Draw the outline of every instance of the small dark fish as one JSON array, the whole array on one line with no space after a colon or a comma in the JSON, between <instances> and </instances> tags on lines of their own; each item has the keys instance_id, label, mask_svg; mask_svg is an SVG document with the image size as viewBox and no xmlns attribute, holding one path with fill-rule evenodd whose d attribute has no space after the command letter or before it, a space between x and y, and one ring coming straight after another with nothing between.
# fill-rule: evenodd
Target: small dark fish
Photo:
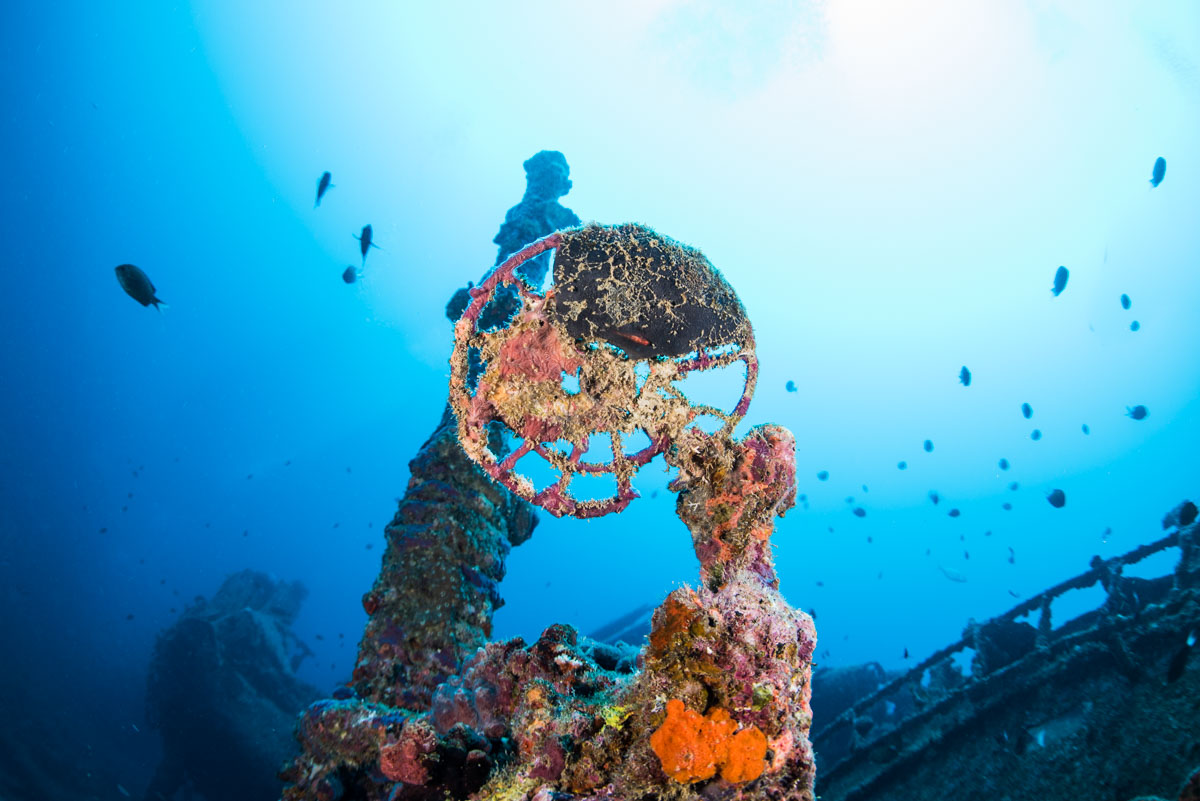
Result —
<instances>
[{"instance_id":1,"label":"small dark fish","mask_svg":"<svg viewBox=\"0 0 1200 801\"><path fill-rule=\"evenodd\" d=\"M321 201L327 190L336 186L331 183L331 172L325 171L321 176L318 183L316 198L314 208L319 207Z\"/></svg>"},{"instance_id":2,"label":"small dark fish","mask_svg":"<svg viewBox=\"0 0 1200 801\"><path fill-rule=\"evenodd\" d=\"M156 289L146 274L139 268L131 264L122 264L115 268L116 276L121 287L132 298L144 306L154 305L157 310L162 301L156 297Z\"/></svg>"},{"instance_id":3,"label":"small dark fish","mask_svg":"<svg viewBox=\"0 0 1200 801\"><path fill-rule=\"evenodd\" d=\"M815 583L817 587L824 587L824 582L819 580Z\"/></svg>"},{"instance_id":4,"label":"small dark fish","mask_svg":"<svg viewBox=\"0 0 1200 801\"><path fill-rule=\"evenodd\" d=\"M1066 500L1065 493L1060 489L1053 489L1047 496L1048 503L1056 508L1061 508L1065 506Z\"/></svg>"},{"instance_id":5,"label":"small dark fish","mask_svg":"<svg viewBox=\"0 0 1200 801\"><path fill-rule=\"evenodd\" d=\"M1051 291L1054 296L1059 296L1065 288L1067 284L1069 276L1069 270L1063 266L1059 266L1055 274L1053 287Z\"/></svg>"},{"instance_id":6,"label":"small dark fish","mask_svg":"<svg viewBox=\"0 0 1200 801\"><path fill-rule=\"evenodd\" d=\"M819 481L825 481L828 479L829 475L828 471L822 470L817 473L817 477Z\"/></svg>"},{"instance_id":7,"label":"small dark fish","mask_svg":"<svg viewBox=\"0 0 1200 801\"><path fill-rule=\"evenodd\" d=\"M923 443L923 448L925 452L932 452L934 447L932 441L926 438Z\"/></svg>"},{"instance_id":8,"label":"small dark fish","mask_svg":"<svg viewBox=\"0 0 1200 801\"><path fill-rule=\"evenodd\" d=\"M315 639L319 641L323 641L324 639L323 635L319 634L315 634Z\"/></svg>"},{"instance_id":9,"label":"small dark fish","mask_svg":"<svg viewBox=\"0 0 1200 801\"><path fill-rule=\"evenodd\" d=\"M990 537L992 533L991 530L988 530L984 532L984 536L986 537Z\"/></svg>"},{"instance_id":10,"label":"small dark fish","mask_svg":"<svg viewBox=\"0 0 1200 801\"><path fill-rule=\"evenodd\" d=\"M1086 424L1082 424L1081 429L1083 434L1085 435L1089 435L1090 433L1090 427Z\"/></svg>"},{"instance_id":11,"label":"small dark fish","mask_svg":"<svg viewBox=\"0 0 1200 801\"><path fill-rule=\"evenodd\" d=\"M101 527L98 532L102 534L107 533L108 529L107 527L106 527Z\"/></svg>"},{"instance_id":12,"label":"small dark fish","mask_svg":"<svg viewBox=\"0 0 1200 801\"><path fill-rule=\"evenodd\" d=\"M1019 483L1013 480L1008 486L1009 490L1013 491L1017 491L1019 488Z\"/></svg>"},{"instance_id":13,"label":"small dark fish","mask_svg":"<svg viewBox=\"0 0 1200 801\"><path fill-rule=\"evenodd\" d=\"M1191 631L1180 650L1176 653L1169 664L1166 678L1168 683L1172 683L1181 678L1186 668L1189 655L1196 642L1196 635L1194 631Z\"/></svg>"},{"instance_id":14,"label":"small dark fish","mask_svg":"<svg viewBox=\"0 0 1200 801\"><path fill-rule=\"evenodd\" d=\"M127 614L126 619L127 621L131 621L134 619L134 615L132 613L128 613L130 614Z\"/></svg>"},{"instance_id":15,"label":"small dark fish","mask_svg":"<svg viewBox=\"0 0 1200 801\"><path fill-rule=\"evenodd\" d=\"M356 269L351 266L349 266L342 272L342 280L347 284L354 284L358 278L358 273Z\"/></svg>"},{"instance_id":16,"label":"small dark fish","mask_svg":"<svg viewBox=\"0 0 1200 801\"><path fill-rule=\"evenodd\" d=\"M969 560L970 556L968 551L964 550L964 558L965 560Z\"/></svg>"},{"instance_id":17,"label":"small dark fish","mask_svg":"<svg viewBox=\"0 0 1200 801\"><path fill-rule=\"evenodd\" d=\"M1127 310L1131 308L1131 300L1128 294L1122 294L1120 297L1120 302L1123 309Z\"/></svg>"},{"instance_id":18,"label":"small dark fish","mask_svg":"<svg viewBox=\"0 0 1200 801\"><path fill-rule=\"evenodd\" d=\"M368 542L365 546L366 551L367 550L372 550L373 548L373 544Z\"/></svg>"},{"instance_id":19,"label":"small dark fish","mask_svg":"<svg viewBox=\"0 0 1200 801\"><path fill-rule=\"evenodd\" d=\"M904 647L903 653L903 657L904 659L908 659L910 655L908 649Z\"/></svg>"},{"instance_id":20,"label":"small dark fish","mask_svg":"<svg viewBox=\"0 0 1200 801\"><path fill-rule=\"evenodd\" d=\"M869 488L866 484L862 484L861 487L862 491L865 493L869 492Z\"/></svg>"},{"instance_id":21,"label":"small dark fish","mask_svg":"<svg viewBox=\"0 0 1200 801\"><path fill-rule=\"evenodd\" d=\"M1150 182L1153 188L1159 186L1165 176L1166 166L1166 162L1164 158L1160 156L1156 160L1154 164L1152 175Z\"/></svg>"},{"instance_id":22,"label":"small dark fish","mask_svg":"<svg viewBox=\"0 0 1200 801\"><path fill-rule=\"evenodd\" d=\"M1130 323L1130 328L1131 332L1136 332L1140 330L1140 321L1135 320Z\"/></svg>"},{"instance_id":23,"label":"small dark fish","mask_svg":"<svg viewBox=\"0 0 1200 801\"><path fill-rule=\"evenodd\" d=\"M959 375L960 383L965 387L969 387L972 379L971 371L964 365L961 369Z\"/></svg>"},{"instance_id":24,"label":"small dark fish","mask_svg":"<svg viewBox=\"0 0 1200 801\"><path fill-rule=\"evenodd\" d=\"M1009 502L1006 502L1002 503L1002 509L1006 511L1011 511L1013 507L1011 503Z\"/></svg>"},{"instance_id":25,"label":"small dark fish","mask_svg":"<svg viewBox=\"0 0 1200 801\"><path fill-rule=\"evenodd\" d=\"M1031 405L1027 402L1022 404L1021 408L1022 414L1025 419L1031 419L1033 411Z\"/></svg>"},{"instance_id":26,"label":"small dark fish","mask_svg":"<svg viewBox=\"0 0 1200 801\"><path fill-rule=\"evenodd\" d=\"M1015 550L1009 545L1008 550L1009 551L1008 562L1011 564L1015 564Z\"/></svg>"},{"instance_id":27,"label":"small dark fish","mask_svg":"<svg viewBox=\"0 0 1200 801\"><path fill-rule=\"evenodd\" d=\"M948 511L948 516L952 518L956 518L960 516L961 513L959 509L953 508Z\"/></svg>"},{"instance_id":28,"label":"small dark fish","mask_svg":"<svg viewBox=\"0 0 1200 801\"><path fill-rule=\"evenodd\" d=\"M931 490L928 494L929 498L935 506L940 502L940 494L935 490Z\"/></svg>"},{"instance_id":29,"label":"small dark fish","mask_svg":"<svg viewBox=\"0 0 1200 801\"><path fill-rule=\"evenodd\" d=\"M353 237L360 241L360 249L364 266L368 250L372 247L379 249L372 241L373 235L372 225L368 224L363 226L362 230L360 235Z\"/></svg>"},{"instance_id":30,"label":"small dark fish","mask_svg":"<svg viewBox=\"0 0 1200 801\"><path fill-rule=\"evenodd\" d=\"M1127 407L1127 416L1131 417L1134 420L1144 420L1148 415L1148 409L1143 405L1137 405L1133 407Z\"/></svg>"},{"instance_id":31,"label":"small dark fish","mask_svg":"<svg viewBox=\"0 0 1200 801\"><path fill-rule=\"evenodd\" d=\"M793 393L797 391L797 386L793 380L788 380L785 385L786 392Z\"/></svg>"},{"instance_id":32,"label":"small dark fish","mask_svg":"<svg viewBox=\"0 0 1200 801\"><path fill-rule=\"evenodd\" d=\"M907 462L902 460L903 461L898 462L896 467L900 470L906 470L907 468Z\"/></svg>"},{"instance_id":33,"label":"small dark fish","mask_svg":"<svg viewBox=\"0 0 1200 801\"><path fill-rule=\"evenodd\" d=\"M1009 588L1008 593L1009 595L1014 598L1020 598L1020 594L1010 589Z\"/></svg>"},{"instance_id":34,"label":"small dark fish","mask_svg":"<svg viewBox=\"0 0 1200 801\"><path fill-rule=\"evenodd\" d=\"M1035 441L1040 440L1042 436L1042 432L1038 429L1034 429L1031 433L1031 439Z\"/></svg>"},{"instance_id":35,"label":"small dark fish","mask_svg":"<svg viewBox=\"0 0 1200 801\"><path fill-rule=\"evenodd\" d=\"M1001 458L998 463L1001 470L1008 470L1010 466L1009 461L1005 458Z\"/></svg>"},{"instance_id":36,"label":"small dark fish","mask_svg":"<svg viewBox=\"0 0 1200 801\"><path fill-rule=\"evenodd\" d=\"M861 507L855 507L852 511L855 516L862 518L866 516L866 511Z\"/></svg>"}]
</instances>

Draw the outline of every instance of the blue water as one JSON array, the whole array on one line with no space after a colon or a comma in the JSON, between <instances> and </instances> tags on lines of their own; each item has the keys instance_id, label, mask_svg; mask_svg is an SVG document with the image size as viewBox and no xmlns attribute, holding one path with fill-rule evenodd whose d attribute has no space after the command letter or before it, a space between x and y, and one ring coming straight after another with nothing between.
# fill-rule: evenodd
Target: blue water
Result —
<instances>
[{"instance_id":1,"label":"blue water","mask_svg":"<svg viewBox=\"0 0 1200 801\"><path fill-rule=\"evenodd\" d=\"M303 581L311 592L295 629L315 651L300 675L325 690L348 678L364 618L359 599L378 571L385 527L407 482L407 463L436 423L445 400L451 333L444 302L493 263L498 223L525 190L521 162L544 147L564 152L575 188L561 201L586 220L643 222L705 251L739 293L755 326L762 377L744 426L774 420L795 432L802 504L780 521L774 540L783 592L794 605L816 610L821 663L902 666L957 638L968 617L983 619L1105 557L1157 538L1163 512L1200 492L1194 454L1200 442L1200 162L1200 12L1188 2L1118 9L1068 3L904 4L905 12L855 2L781 5L766 13L702 0L601 9L538 3L476 8L469 23L384 2L336 10L286 3L9 4L1 13L6 287L0 300L0 643L0 705L25 726L65 725L63 749L118 747L110 771L136 796L158 757L143 719L145 671L155 637L195 595L211 595L227 573L248 567ZM687 533L674 518L667 474L650 468L635 483L644 496L621 516L588 522L549 519L510 558L495 635L533 637L555 619L589 630L697 576ZM128 261L146 270L169 309L142 308L119 289L112 268ZM360 260L354 234L370 222L378 244L355 285L340 276ZM314 210L316 180L328 169L335 185ZM1071 272L1060 297L1049 291L1060 264ZM1162 185L1148 184L1156 157L1168 161ZM1068 497L1060 510L1045 499L1057 487ZM1125 415L1137 403L1151 412L1138 422Z\"/></svg>"}]
</instances>

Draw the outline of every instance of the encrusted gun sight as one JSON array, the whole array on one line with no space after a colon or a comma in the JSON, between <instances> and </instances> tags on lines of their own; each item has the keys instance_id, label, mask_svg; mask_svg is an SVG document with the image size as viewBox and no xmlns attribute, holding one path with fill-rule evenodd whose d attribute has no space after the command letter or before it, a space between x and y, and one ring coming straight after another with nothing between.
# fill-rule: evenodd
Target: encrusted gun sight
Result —
<instances>
[{"instance_id":1,"label":"encrusted gun sight","mask_svg":"<svg viewBox=\"0 0 1200 801\"><path fill-rule=\"evenodd\" d=\"M753 331L735 292L701 253L640 225L604 226L592 225L553 233L515 253L471 293L472 301L456 324L450 393L464 450L498 482L557 516L595 517L623 509L636 495L630 480L635 472L659 453L666 453L698 415L711 415L723 423L716 434L728 437L747 410L757 376ZM693 371L729 366L739 360L747 365L743 393L730 411L690 402L674 384ZM517 273L521 263L554 250L553 284L543 295L526 284ZM569 487L577 475L614 476L617 493L601 500L576 500ZM532 450L559 472L558 480L540 491L514 466ZM521 441L505 456L496 455L489 443L489 428L499 422ZM610 435L612 459L584 463L592 435ZM650 442L635 453L626 453L622 444L641 430ZM578 390L563 384L578 379ZM500 303L508 314L494 313Z\"/></svg>"}]
</instances>

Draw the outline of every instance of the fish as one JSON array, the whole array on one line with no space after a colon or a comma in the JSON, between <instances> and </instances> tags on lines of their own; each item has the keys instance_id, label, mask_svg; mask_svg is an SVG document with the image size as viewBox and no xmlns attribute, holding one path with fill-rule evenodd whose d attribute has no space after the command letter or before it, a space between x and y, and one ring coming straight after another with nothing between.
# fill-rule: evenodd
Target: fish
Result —
<instances>
[{"instance_id":1,"label":"fish","mask_svg":"<svg viewBox=\"0 0 1200 801\"><path fill-rule=\"evenodd\" d=\"M1019 482L1013 481L1008 485L1009 491L1017 491L1019 488Z\"/></svg>"},{"instance_id":2,"label":"fish","mask_svg":"<svg viewBox=\"0 0 1200 801\"><path fill-rule=\"evenodd\" d=\"M1034 429L1031 433L1031 439L1035 441L1040 440L1042 436L1042 432L1038 429Z\"/></svg>"},{"instance_id":3,"label":"fish","mask_svg":"<svg viewBox=\"0 0 1200 801\"><path fill-rule=\"evenodd\" d=\"M1127 407L1127 416L1134 420L1144 420L1148 415L1148 409L1143 405L1140 404L1132 407Z\"/></svg>"},{"instance_id":4,"label":"fish","mask_svg":"<svg viewBox=\"0 0 1200 801\"><path fill-rule=\"evenodd\" d=\"M948 516L952 518L956 518L960 516L961 513L959 509L953 508L948 511Z\"/></svg>"},{"instance_id":5,"label":"fish","mask_svg":"<svg viewBox=\"0 0 1200 801\"><path fill-rule=\"evenodd\" d=\"M786 392L793 393L797 391L797 386L793 380L788 380L785 385Z\"/></svg>"},{"instance_id":6,"label":"fish","mask_svg":"<svg viewBox=\"0 0 1200 801\"><path fill-rule=\"evenodd\" d=\"M1153 167L1152 176L1150 180L1152 187L1158 187L1164 178L1166 169L1166 159L1160 156L1156 160Z\"/></svg>"},{"instance_id":7,"label":"fish","mask_svg":"<svg viewBox=\"0 0 1200 801\"><path fill-rule=\"evenodd\" d=\"M1136 320L1131 322L1129 327L1131 332L1136 332L1140 330L1140 322Z\"/></svg>"},{"instance_id":8,"label":"fish","mask_svg":"<svg viewBox=\"0 0 1200 801\"><path fill-rule=\"evenodd\" d=\"M1066 497L1064 491L1060 489L1054 489L1047 495L1047 499L1051 506L1055 508L1064 508L1066 501Z\"/></svg>"},{"instance_id":9,"label":"fish","mask_svg":"<svg viewBox=\"0 0 1200 801\"><path fill-rule=\"evenodd\" d=\"M908 649L904 647L903 653L903 657L904 659L908 659L910 655Z\"/></svg>"},{"instance_id":10,"label":"fish","mask_svg":"<svg viewBox=\"0 0 1200 801\"><path fill-rule=\"evenodd\" d=\"M964 574L958 571L939 564L939 569L946 578L957 583L966 583L968 579Z\"/></svg>"},{"instance_id":11,"label":"fish","mask_svg":"<svg viewBox=\"0 0 1200 801\"><path fill-rule=\"evenodd\" d=\"M1013 590L1010 589L1007 591L1010 596L1014 598L1020 598L1020 594Z\"/></svg>"},{"instance_id":12,"label":"fish","mask_svg":"<svg viewBox=\"0 0 1200 801\"><path fill-rule=\"evenodd\" d=\"M897 463L897 468L900 470L907 470L907 462L902 460Z\"/></svg>"},{"instance_id":13,"label":"fish","mask_svg":"<svg viewBox=\"0 0 1200 801\"><path fill-rule=\"evenodd\" d=\"M163 302L156 295L156 289L144 271L132 264L121 264L114 269L118 281L123 290L132 298L144 306L154 305L157 310Z\"/></svg>"},{"instance_id":14,"label":"fish","mask_svg":"<svg viewBox=\"0 0 1200 801\"><path fill-rule=\"evenodd\" d=\"M1009 551L1008 562L1011 564L1015 564L1015 552L1013 548L1009 545L1008 550Z\"/></svg>"},{"instance_id":15,"label":"fish","mask_svg":"<svg viewBox=\"0 0 1200 801\"><path fill-rule=\"evenodd\" d=\"M1166 679L1168 683L1172 683L1181 678L1186 668L1189 655L1196 642L1196 634L1193 629L1189 634L1180 650L1174 655L1169 664Z\"/></svg>"},{"instance_id":16,"label":"fish","mask_svg":"<svg viewBox=\"0 0 1200 801\"><path fill-rule=\"evenodd\" d=\"M1001 470L1008 470L1010 465L1008 460L1005 458L1001 458L998 463Z\"/></svg>"},{"instance_id":17,"label":"fish","mask_svg":"<svg viewBox=\"0 0 1200 801\"><path fill-rule=\"evenodd\" d=\"M1064 266L1059 266L1055 273L1054 282L1051 291L1055 297L1059 296L1065 288L1067 284L1069 276L1069 270Z\"/></svg>"},{"instance_id":18,"label":"fish","mask_svg":"<svg viewBox=\"0 0 1200 801\"><path fill-rule=\"evenodd\" d=\"M1083 435L1090 435L1090 427L1086 424L1082 424L1081 428Z\"/></svg>"},{"instance_id":19,"label":"fish","mask_svg":"<svg viewBox=\"0 0 1200 801\"><path fill-rule=\"evenodd\" d=\"M315 203L314 208L319 207L322 199L327 190L336 186L331 183L331 172L325 171L321 176L318 183Z\"/></svg>"},{"instance_id":20,"label":"fish","mask_svg":"<svg viewBox=\"0 0 1200 801\"><path fill-rule=\"evenodd\" d=\"M828 479L829 475L828 471L822 470L816 474L819 481L825 481Z\"/></svg>"},{"instance_id":21,"label":"fish","mask_svg":"<svg viewBox=\"0 0 1200 801\"><path fill-rule=\"evenodd\" d=\"M959 382L965 387L970 387L972 376L971 372L965 364L961 369L959 375Z\"/></svg>"},{"instance_id":22,"label":"fish","mask_svg":"<svg viewBox=\"0 0 1200 801\"><path fill-rule=\"evenodd\" d=\"M964 550L964 560L969 560L970 556L968 551Z\"/></svg>"},{"instance_id":23,"label":"fish","mask_svg":"<svg viewBox=\"0 0 1200 801\"><path fill-rule=\"evenodd\" d=\"M351 284L355 283L358 277L358 272L351 266L347 266L342 275L342 280L347 284Z\"/></svg>"},{"instance_id":24,"label":"fish","mask_svg":"<svg viewBox=\"0 0 1200 801\"><path fill-rule=\"evenodd\" d=\"M353 237L360 242L360 249L364 266L368 250L372 247L379 249L378 245L375 245L372 240L373 236L373 230L371 224L363 225L361 234Z\"/></svg>"},{"instance_id":25,"label":"fish","mask_svg":"<svg viewBox=\"0 0 1200 801\"><path fill-rule=\"evenodd\" d=\"M1127 310L1131 308L1131 300L1128 294L1122 294L1120 297L1120 302L1123 309Z\"/></svg>"},{"instance_id":26,"label":"fish","mask_svg":"<svg viewBox=\"0 0 1200 801\"><path fill-rule=\"evenodd\" d=\"M940 494L935 490L931 490L928 494L929 498L935 506L940 502Z\"/></svg>"},{"instance_id":27,"label":"fish","mask_svg":"<svg viewBox=\"0 0 1200 801\"><path fill-rule=\"evenodd\" d=\"M1025 419L1030 419L1032 415L1033 411L1031 405L1027 402L1022 404L1021 408L1022 414Z\"/></svg>"},{"instance_id":28,"label":"fish","mask_svg":"<svg viewBox=\"0 0 1200 801\"><path fill-rule=\"evenodd\" d=\"M932 452L934 447L932 441L926 438L923 443L923 449L927 452Z\"/></svg>"},{"instance_id":29,"label":"fish","mask_svg":"<svg viewBox=\"0 0 1200 801\"><path fill-rule=\"evenodd\" d=\"M861 507L855 507L852 511L855 516L862 518L866 516L866 511Z\"/></svg>"}]
</instances>

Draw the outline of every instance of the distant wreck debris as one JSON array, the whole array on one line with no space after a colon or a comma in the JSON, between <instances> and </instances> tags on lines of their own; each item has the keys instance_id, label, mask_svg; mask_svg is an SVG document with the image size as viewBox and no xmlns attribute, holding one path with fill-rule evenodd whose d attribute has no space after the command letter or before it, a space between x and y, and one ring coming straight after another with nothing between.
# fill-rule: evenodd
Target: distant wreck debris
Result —
<instances>
[{"instance_id":1,"label":"distant wreck debris","mask_svg":"<svg viewBox=\"0 0 1200 801\"><path fill-rule=\"evenodd\" d=\"M370 617L349 691L311 706L297 725L303 754L284 771L284 799L494 799L538 801L658 798L813 799L814 760L808 736L813 623L780 596L769 541L775 522L796 501L794 438L778 425L758 426L736 441L731 430L747 409L758 371L752 331L736 296L701 254L641 226L589 226L552 233L537 230L549 217L533 215L521 223L511 213L504 226L521 232L518 249L468 292L457 319L450 413L413 463L413 481L389 530L383 572L363 604ZM557 515L586 517L620 511L636 496L629 478L656 453L678 469L676 511L690 532L701 566L701 586L674 590L652 615L648 646L635 658L635 649L581 638L569 625L553 624L535 641L486 642L507 549L530 536L533 518L526 499ZM692 405L669 383L688 371L745 363L745 392L731 411ZM562 154L538 155L526 197L560 196L570 187ZM530 452L546 460L563 478L541 492L513 468ZM652 318L644 314L659 290L658 277L690 293L678 299L678 317ZM576 498L570 490L573 477L611 475L615 494L606 498ZM612 459L588 464L581 459L597 432L611 436ZM558 250L554 288L539 293L550 250ZM690 424L700 415L715 416L723 424L712 435ZM639 430L650 443L627 455L620 442ZM606 281L590 269L605 262L613 268ZM614 621L611 635L636 621Z\"/></svg>"},{"instance_id":2,"label":"distant wreck debris","mask_svg":"<svg viewBox=\"0 0 1200 801\"><path fill-rule=\"evenodd\" d=\"M200 791L206 798L253 801L278 796L277 767L297 752L290 735L296 715L320 695L320 691L295 677L296 668L311 652L290 630L308 591L299 583L278 582L261 572L246 570L228 576L210 602L199 597L157 640L147 685L147 718L160 731L164 754L145 795L146 799L173 798L176 790L186 786Z\"/></svg>"},{"instance_id":3,"label":"distant wreck debris","mask_svg":"<svg viewBox=\"0 0 1200 801\"><path fill-rule=\"evenodd\" d=\"M1182 657L1200 626L1200 528L1189 514L1185 501L1164 520L1177 529L1164 538L1109 560L1094 558L1088 571L1031 597L987 623L970 622L961 638L850 705L832 719L815 716L813 743L822 767L817 787L823 801L875 800L919 801L979 795L994 799L1044 799L1048 801L1157 795L1176 799L1180 781L1196 768L1200 723L1193 704L1200 695L1200 669ZM1051 613L1058 597L1099 585L1106 597L1097 609L1055 625ZM1180 553L1174 572L1152 579L1126 577L1124 569L1175 547ZM963 673L955 662L968 656L970 671Z\"/></svg>"}]
</instances>

